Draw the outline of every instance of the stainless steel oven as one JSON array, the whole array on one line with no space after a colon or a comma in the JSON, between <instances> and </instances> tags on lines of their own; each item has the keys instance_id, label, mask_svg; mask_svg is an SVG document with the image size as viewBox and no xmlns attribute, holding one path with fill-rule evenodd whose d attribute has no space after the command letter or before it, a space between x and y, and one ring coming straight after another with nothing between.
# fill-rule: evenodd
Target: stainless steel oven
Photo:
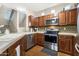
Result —
<instances>
[{"instance_id":1,"label":"stainless steel oven","mask_svg":"<svg viewBox=\"0 0 79 59\"><path fill-rule=\"evenodd\" d=\"M58 51L57 41L58 37L58 32L60 31L56 30L48 30L44 33L45 37L44 47L48 48L52 50Z\"/></svg>"}]
</instances>

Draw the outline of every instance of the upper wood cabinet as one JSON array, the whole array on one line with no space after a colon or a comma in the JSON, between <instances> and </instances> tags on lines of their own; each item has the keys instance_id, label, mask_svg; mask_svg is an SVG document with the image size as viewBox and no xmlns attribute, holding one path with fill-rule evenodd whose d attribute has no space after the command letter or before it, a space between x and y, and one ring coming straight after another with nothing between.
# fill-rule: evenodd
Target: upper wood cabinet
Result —
<instances>
[{"instance_id":1,"label":"upper wood cabinet","mask_svg":"<svg viewBox=\"0 0 79 59\"><path fill-rule=\"evenodd\" d=\"M38 26L38 18L31 15L29 17L29 22L32 24L29 26L36 26L34 27Z\"/></svg>"},{"instance_id":2,"label":"upper wood cabinet","mask_svg":"<svg viewBox=\"0 0 79 59\"><path fill-rule=\"evenodd\" d=\"M66 25L66 12L64 11L62 12L60 12L58 16L59 18L59 25Z\"/></svg>"},{"instance_id":3,"label":"upper wood cabinet","mask_svg":"<svg viewBox=\"0 0 79 59\"><path fill-rule=\"evenodd\" d=\"M77 9L73 9L69 10L60 12L58 18L59 16L59 25L76 25L77 23Z\"/></svg>"},{"instance_id":4,"label":"upper wood cabinet","mask_svg":"<svg viewBox=\"0 0 79 59\"><path fill-rule=\"evenodd\" d=\"M69 23L72 25L76 25L77 23L77 9L73 9L69 11Z\"/></svg>"},{"instance_id":5,"label":"upper wood cabinet","mask_svg":"<svg viewBox=\"0 0 79 59\"><path fill-rule=\"evenodd\" d=\"M40 16L42 17L38 17L38 26L45 26L45 16Z\"/></svg>"},{"instance_id":6,"label":"upper wood cabinet","mask_svg":"<svg viewBox=\"0 0 79 59\"><path fill-rule=\"evenodd\" d=\"M32 24L29 26L41 27L45 26L45 20L47 20L51 18L53 18L53 14L51 14L47 15L38 17L33 17L31 14L29 17L29 22Z\"/></svg>"}]
</instances>

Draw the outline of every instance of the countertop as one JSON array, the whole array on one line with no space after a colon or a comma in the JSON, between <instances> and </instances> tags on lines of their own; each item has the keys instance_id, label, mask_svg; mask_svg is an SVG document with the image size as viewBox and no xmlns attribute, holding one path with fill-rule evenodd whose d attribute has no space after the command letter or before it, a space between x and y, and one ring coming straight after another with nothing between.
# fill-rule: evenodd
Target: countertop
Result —
<instances>
[{"instance_id":1,"label":"countertop","mask_svg":"<svg viewBox=\"0 0 79 59\"><path fill-rule=\"evenodd\" d=\"M39 31L37 32L28 32L16 33L7 34L2 36L0 36L0 55L2 53L12 45L17 41L23 37L25 35L38 33L44 33L44 31ZM72 33L62 32L57 33L60 35L70 35L77 36L77 33Z\"/></svg>"},{"instance_id":2,"label":"countertop","mask_svg":"<svg viewBox=\"0 0 79 59\"><path fill-rule=\"evenodd\" d=\"M16 33L7 34L2 36L0 36L0 55L2 53L12 45L17 41L23 37L25 35L38 33L45 33L41 31L37 31L39 32L28 32Z\"/></svg>"},{"instance_id":3,"label":"countertop","mask_svg":"<svg viewBox=\"0 0 79 59\"><path fill-rule=\"evenodd\" d=\"M79 33L67 32L59 32L58 35L68 35L76 37L78 34Z\"/></svg>"}]
</instances>

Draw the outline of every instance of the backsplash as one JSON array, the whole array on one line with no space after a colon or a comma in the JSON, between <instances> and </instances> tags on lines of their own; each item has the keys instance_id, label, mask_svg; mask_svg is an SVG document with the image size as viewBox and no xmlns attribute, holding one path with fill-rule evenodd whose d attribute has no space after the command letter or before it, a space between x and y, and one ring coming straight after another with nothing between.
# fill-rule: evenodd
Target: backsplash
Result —
<instances>
[{"instance_id":1,"label":"backsplash","mask_svg":"<svg viewBox=\"0 0 79 59\"><path fill-rule=\"evenodd\" d=\"M60 30L60 32L77 32L77 27L75 26L51 26L47 28L54 28L52 29L56 28Z\"/></svg>"},{"instance_id":2,"label":"backsplash","mask_svg":"<svg viewBox=\"0 0 79 59\"><path fill-rule=\"evenodd\" d=\"M64 32L77 32L77 27L75 26L67 26L60 28L60 33L62 30L62 32L66 31Z\"/></svg>"}]
</instances>

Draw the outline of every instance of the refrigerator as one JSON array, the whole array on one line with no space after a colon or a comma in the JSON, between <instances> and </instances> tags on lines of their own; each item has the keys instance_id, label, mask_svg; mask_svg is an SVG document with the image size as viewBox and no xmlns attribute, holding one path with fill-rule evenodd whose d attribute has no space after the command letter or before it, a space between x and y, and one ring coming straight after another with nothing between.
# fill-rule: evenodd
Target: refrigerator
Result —
<instances>
[{"instance_id":1,"label":"refrigerator","mask_svg":"<svg viewBox=\"0 0 79 59\"><path fill-rule=\"evenodd\" d=\"M74 52L75 56L79 56L79 3L77 6L77 15L78 13L77 20L77 35L75 43L75 54Z\"/></svg>"}]
</instances>

